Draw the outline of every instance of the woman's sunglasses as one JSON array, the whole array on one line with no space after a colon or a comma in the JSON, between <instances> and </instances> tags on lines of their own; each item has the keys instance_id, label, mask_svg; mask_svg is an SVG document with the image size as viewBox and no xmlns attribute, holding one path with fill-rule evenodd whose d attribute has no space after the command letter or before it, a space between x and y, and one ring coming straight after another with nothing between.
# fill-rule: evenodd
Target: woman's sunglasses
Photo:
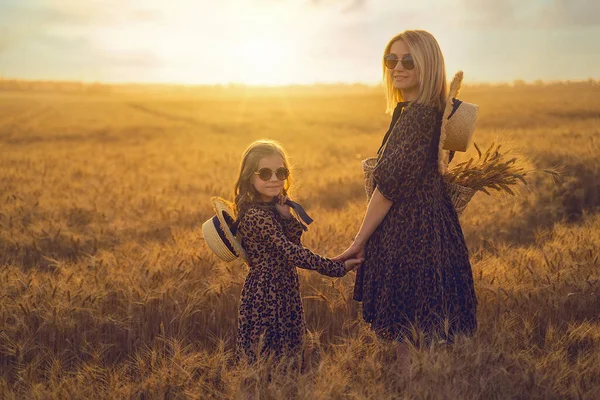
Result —
<instances>
[{"instance_id":1,"label":"woman's sunglasses","mask_svg":"<svg viewBox=\"0 0 600 400\"><path fill-rule=\"evenodd\" d=\"M412 55L408 54L404 55L400 60L395 54L389 54L384 57L384 62L386 67L390 69L394 69L397 65L399 61L400 61L404 69L411 70L415 68L414 61Z\"/></svg>"},{"instance_id":2,"label":"woman's sunglasses","mask_svg":"<svg viewBox=\"0 0 600 400\"><path fill-rule=\"evenodd\" d=\"M268 181L271 179L273 172L276 176L278 180L283 180L287 179L289 175L289 171L286 167L281 167L274 171L269 168L262 168L258 170L255 174L258 175L259 178L264 181Z\"/></svg>"}]
</instances>

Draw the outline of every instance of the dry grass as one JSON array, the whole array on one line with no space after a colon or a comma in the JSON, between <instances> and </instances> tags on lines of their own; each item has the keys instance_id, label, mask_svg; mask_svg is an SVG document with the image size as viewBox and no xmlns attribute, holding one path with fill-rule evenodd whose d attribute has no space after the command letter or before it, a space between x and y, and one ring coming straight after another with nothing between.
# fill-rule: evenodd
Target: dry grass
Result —
<instances>
[{"instance_id":1,"label":"dry grass","mask_svg":"<svg viewBox=\"0 0 600 400\"><path fill-rule=\"evenodd\" d=\"M360 160L374 154L388 123L381 91L356 88L334 91L319 89L217 92L101 95L2 93L0 102L0 399L241 398L253 390L262 398L487 398L600 398L600 178L599 145L600 89L594 85L575 84L549 87L462 88L463 99L480 104L481 115L475 140L487 147L495 138L510 139L538 170L564 165L563 182L556 183L543 173L528 179L528 190L515 197L476 196L460 219L471 253L479 305L479 332L449 348L412 349L414 361L410 370L400 370L392 344L379 342L361 322L359 305L351 300L353 274L337 280L300 271L307 323L312 333L305 345L307 369L297 378L280 365L267 383L268 361L254 368L230 366L239 297L246 270L239 262L225 264L212 255L200 238L200 224L211 215L209 196L229 196L242 150L255 138L279 139L292 156L297 187L294 194L316 220L303 240L306 246L324 255L336 255L350 243L366 205ZM453 165L475 155L459 155Z\"/></svg>"}]
</instances>

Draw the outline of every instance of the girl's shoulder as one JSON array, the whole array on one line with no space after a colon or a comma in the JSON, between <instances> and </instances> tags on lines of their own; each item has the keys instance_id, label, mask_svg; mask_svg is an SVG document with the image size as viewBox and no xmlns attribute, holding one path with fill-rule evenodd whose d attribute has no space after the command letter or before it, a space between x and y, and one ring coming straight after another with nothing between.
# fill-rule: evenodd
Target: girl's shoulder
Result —
<instances>
[{"instance_id":1,"label":"girl's shoulder","mask_svg":"<svg viewBox=\"0 0 600 400\"><path fill-rule=\"evenodd\" d=\"M255 205L250 205L244 210L243 214L243 218L248 217L264 215L268 215L272 212L267 207L263 207Z\"/></svg>"},{"instance_id":2,"label":"girl's shoulder","mask_svg":"<svg viewBox=\"0 0 600 400\"><path fill-rule=\"evenodd\" d=\"M271 220L274 216L272 206L267 206L260 204L250 204L243 212L242 216L240 218L240 225L247 224L255 222L266 222L263 220L267 219Z\"/></svg>"},{"instance_id":3,"label":"girl's shoulder","mask_svg":"<svg viewBox=\"0 0 600 400\"><path fill-rule=\"evenodd\" d=\"M266 235L270 232L274 232L282 229L273 211L266 207L254 206L249 206L239 220L238 233L244 238L248 240L259 241L263 241Z\"/></svg>"}]
</instances>

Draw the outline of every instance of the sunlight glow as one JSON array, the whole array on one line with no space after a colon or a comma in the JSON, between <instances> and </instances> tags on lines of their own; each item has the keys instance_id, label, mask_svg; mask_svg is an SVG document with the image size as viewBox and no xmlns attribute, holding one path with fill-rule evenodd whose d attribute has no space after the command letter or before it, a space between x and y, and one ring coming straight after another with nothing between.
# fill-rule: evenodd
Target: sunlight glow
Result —
<instances>
[{"instance_id":1,"label":"sunlight glow","mask_svg":"<svg viewBox=\"0 0 600 400\"><path fill-rule=\"evenodd\" d=\"M293 66L292 63L291 51L288 44L272 36L264 35L259 36L254 36L244 39L240 45L238 56L233 57L239 62L239 70L240 74L239 78L242 83L253 85L276 85L289 83L290 74Z\"/></svg>"}]
</instances>

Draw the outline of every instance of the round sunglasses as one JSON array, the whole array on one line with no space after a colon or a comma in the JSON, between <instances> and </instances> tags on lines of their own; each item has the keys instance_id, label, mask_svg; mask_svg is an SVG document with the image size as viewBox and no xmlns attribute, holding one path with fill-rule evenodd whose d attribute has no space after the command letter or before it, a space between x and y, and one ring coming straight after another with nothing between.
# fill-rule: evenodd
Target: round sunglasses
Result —
<instances>
[{"instance_id":1,"label":"round sunglasses","mask_svg":"<svg viewBox=\"0 0 600 400\"><path fill-rule=\"evenodd\" d=\"M403 67L403 68L407 70L411 70L415 68L414 60L411 54L406 54L400 59L398 59L397 55L393 54L389 54L384 57L384 62L386 67L390 69L394 69L400 61Z\"/></svg>"},{"instance_id":2,"label":"round sunglasses","mask_svg":"<svg viewBox=\"0 0 600 400\"><path fill-rule=\"evenodd\" d=\"M286 167L281 167L274 171L269 168L262 168L260 169L256 172L255 173L261 180L265 181L269 181L271 178L273 174L275 174L278 180L283 180L287 179L289 175L289 171Z\"/></svg>"}]
</instances>

